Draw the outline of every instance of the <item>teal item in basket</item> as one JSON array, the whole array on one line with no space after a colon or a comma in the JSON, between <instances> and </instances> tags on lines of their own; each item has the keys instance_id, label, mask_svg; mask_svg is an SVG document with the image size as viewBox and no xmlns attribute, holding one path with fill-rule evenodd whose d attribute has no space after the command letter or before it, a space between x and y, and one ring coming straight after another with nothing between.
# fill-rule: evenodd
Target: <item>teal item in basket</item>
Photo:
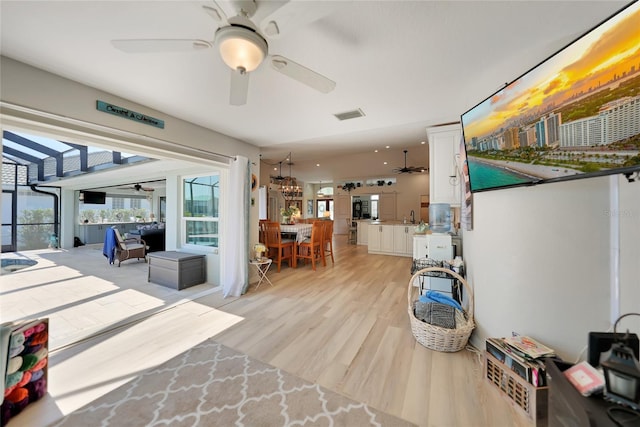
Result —
<instances>
[{"instance_id":1,"label":"teal item in basket","mask_svg":"<svg viewBox=\"0 0 640 427\"><path fill-rule=\"evenodd\" d=\"M10 347L12 348L14 347L18 347L24 344L25 340L25 335L22 333L16 333L12 335L11 336L10 343Z\"/></svg>"},{"instance_id":2,"label":"teal item in basket","mask_svg":"<svg viewBox=\"0 0 640 427\"><path fill-rule=\"evenodd\" d=\"M432 302L436 302L453 306L455 308L463 312L463 310L460 304L451 297L448 296L433 290L428 290L425 295L419 296L419 301L425 303Z\"/></svg>"},{"instance_id":3,"label":"teal item in basket","mask_svg":"<svg viewBox=\"0 0 640 427\"><path fill-rule=\"evenodd\" d=\"M24 373L20 371L14 373L6 376L6 388L9 388L15 385L16 385L22 380Z\"/></svg>"}]
</instances>

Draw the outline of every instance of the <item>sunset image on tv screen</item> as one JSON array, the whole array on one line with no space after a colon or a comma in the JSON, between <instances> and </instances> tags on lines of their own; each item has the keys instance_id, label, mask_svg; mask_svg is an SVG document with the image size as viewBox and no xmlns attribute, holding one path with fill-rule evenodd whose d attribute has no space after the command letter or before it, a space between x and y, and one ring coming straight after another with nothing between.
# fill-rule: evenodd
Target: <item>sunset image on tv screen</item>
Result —
<instances>
[{"instance_id":1,"label":"sunset image on tv screen","mask_svg":"<svg viewBox=\"0 0 640 427\"><path fill-rule=\"evenodd\" d=\"M596 174L640 165L640 3L634 3L462 115L462 123L472 192L509 186L524 185L582 174Z\"/></svg>"}]
</instances>

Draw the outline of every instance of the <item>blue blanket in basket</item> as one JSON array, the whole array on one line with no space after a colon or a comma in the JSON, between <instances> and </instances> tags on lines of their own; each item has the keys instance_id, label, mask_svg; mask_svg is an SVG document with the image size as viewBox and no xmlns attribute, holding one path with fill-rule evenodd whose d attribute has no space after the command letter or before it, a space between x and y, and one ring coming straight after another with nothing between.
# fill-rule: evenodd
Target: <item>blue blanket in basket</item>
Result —
<instances>
[{"instance_id":1,"label":"blue blanket in basket","mask_svg":"<svg viewBox=\"0 0 640 427\"><path fill-rule=\"evenodd\" d=\"M419 298L419 301L425 303L436 302L449 305L461 311L464 311L460 304L451 297L443 294L439 292L432 290L428 290L425 295L421 295Z\"/></svg>"}]
</instances>

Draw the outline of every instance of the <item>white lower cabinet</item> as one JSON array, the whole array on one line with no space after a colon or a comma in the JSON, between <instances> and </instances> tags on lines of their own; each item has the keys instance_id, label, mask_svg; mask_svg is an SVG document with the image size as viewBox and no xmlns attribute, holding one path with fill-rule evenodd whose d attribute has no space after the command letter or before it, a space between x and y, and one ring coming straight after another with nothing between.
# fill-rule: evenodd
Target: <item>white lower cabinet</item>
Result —
<instances>
[{"instance_id":1,"label":"white lower cabinet","mask_svg":"<svg viewBox=\"0 0 640 427\"><path fill-rule=\"evenodd\" d=\"M360 245L367 245L368 243L369 225L369 221L356 221L357 225L357 244Z\"/></svg>"},{"instance_id":2,"label":"white lower cabinet","mask_svg":"<svg viewBox=\"0 0 640 427\"><path fill-rule=\"evenodd\" d=\"M413 227L409 225L369 225L368 242L368 252L371 253L404 256L412 256L413 244L412 246Z\"/></svg>"},{"instance_id":3,"label":"white lower cabinet","mask_svg":"<svg viewBox=\"0 0 640 427\"><path fill-rule=\"evenodd\" d=\"M394 227L394 252L396 255L407 256L412 256L413 250L413 226L407 225L398 225Z\"/></svg>"}]
</instances>

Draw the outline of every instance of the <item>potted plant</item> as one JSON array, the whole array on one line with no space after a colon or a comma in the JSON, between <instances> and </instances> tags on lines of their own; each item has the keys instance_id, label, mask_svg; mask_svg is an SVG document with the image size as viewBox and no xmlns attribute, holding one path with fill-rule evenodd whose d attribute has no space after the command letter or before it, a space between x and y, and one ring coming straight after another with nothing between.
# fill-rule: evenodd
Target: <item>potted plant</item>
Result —
<instances>
[{"instance_id":1,"label":"potted plant","mask_svg":"<svg viewBox=\"0 0 640 427\"><path fill-rule=\"evenodd\" d=\"M287 208L282 208L281 207L280 212L283 218L283 224L287 224L291 223L292 217L300 215L300 211L298 207L294 205L291 205Z\"/></svg>"}]
</instances>

